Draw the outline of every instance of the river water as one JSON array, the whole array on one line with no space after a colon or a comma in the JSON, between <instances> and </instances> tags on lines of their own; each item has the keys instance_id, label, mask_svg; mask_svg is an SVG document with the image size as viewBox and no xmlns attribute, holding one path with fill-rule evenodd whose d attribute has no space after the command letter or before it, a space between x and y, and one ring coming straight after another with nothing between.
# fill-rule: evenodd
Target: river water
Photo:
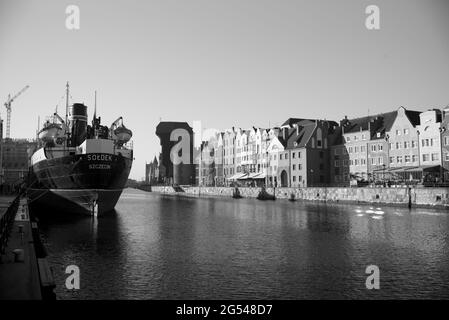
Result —
<instances>
[{"instance_id":1,"label":"river water","mask_svg":"<svg viewBox=\"0 0 449 320\"><path fill-rule=\"evenodd\" d=\"M449 298L449 213L431 209L413 209L379 206L367 206L298 202L279 200L272 202L252 199L208 198L191 198L157 194L127 188L116 206L116 212L101 218L81 217L41 218L40 227L57 285L55 290L58 299L320 299ZM64 284L68 275L64 271L71 264L80 268L80 290L68 290ZM367 290L365 283L368 276L365 272L368 265L377 265L380 271L380 290Z\"/></svg>"}]
</instances>

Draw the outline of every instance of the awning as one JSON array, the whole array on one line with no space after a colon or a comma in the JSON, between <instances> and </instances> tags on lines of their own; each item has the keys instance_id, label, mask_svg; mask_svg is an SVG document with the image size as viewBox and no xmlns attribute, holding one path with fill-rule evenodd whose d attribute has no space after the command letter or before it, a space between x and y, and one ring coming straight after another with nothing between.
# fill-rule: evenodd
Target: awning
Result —
<instances>
[{"instance_id":1,"label":"awning","mask_svg":"<svg viewBox=\"0 0 449 320\"><path fill-rule=\"evenodd\" d=\"M258 174L255 178L256 179L265 179L266 177L266 173L264 172L262 172Z\"/></svg>"},{"instance_id":2,"label":"awning","mask_svg":"<svg viewBox=\"0 0 449 320\"><path fill-rule=\"evenodd\" d=\"M244 180L248 179L248 174L244 173L239 177L238 176L237 180Z\"/></svg>"},{"instance_id":3,"label":"awning","mask_svg":"<svg viewBox=\"0 0 449 320\"><path fill-rule=\"evenodd\" d=\"M232 176L226 179L231 180L236 180L242 178L243 176L247 176L246 175L245 173L237 173Z\"/></svg>"},{"instance_id":4,"label":"awning","mask_svg":"<svg viewBox=\"0 0 449 320\"><path fill-rule=\"evenodd\" d=\"M440 167L440 165L429 165L427 166L406 166L381 169L377 169L372 171L375 172L384 172L388 173L407 172L423 172L439 171Z\"/></svg>"}]
</instances>

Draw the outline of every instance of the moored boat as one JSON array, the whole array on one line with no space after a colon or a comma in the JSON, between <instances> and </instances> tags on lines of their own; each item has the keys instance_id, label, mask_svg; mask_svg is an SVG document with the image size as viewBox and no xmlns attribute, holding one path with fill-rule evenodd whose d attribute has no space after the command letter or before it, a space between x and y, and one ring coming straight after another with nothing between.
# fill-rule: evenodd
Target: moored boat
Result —
<instances>
[{"instance_id":1,"label":"moored boat","mask_svg":"<svg viewBox=\"0 0 449 320\"><path fill-rule=\"evenodd\" d=\"M122 116L113 122L110 127L101 125L101 118L96 116L96 109L91 125L87 125L87 106L80 103L68 104L68 84L67 86L67 100L65 120L56 113L45 123L43 128L38 133L38 147L31 157L31 166L27 190L30 206L56 211L58 214L73 213L102 214L113 210L128 179L133 160L132 132L124 126Z\"/></svg>"}]
</instances>

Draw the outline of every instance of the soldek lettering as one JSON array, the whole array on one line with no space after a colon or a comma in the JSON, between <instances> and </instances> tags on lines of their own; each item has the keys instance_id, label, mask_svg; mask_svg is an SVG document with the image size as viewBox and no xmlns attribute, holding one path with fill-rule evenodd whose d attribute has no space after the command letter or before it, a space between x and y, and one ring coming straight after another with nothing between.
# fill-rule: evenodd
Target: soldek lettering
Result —
<instances>
[{"instance_id":1,"label":"soldek lettering","mask_svg":"<svg viewBox=\"0 0 449 320\"><path fill-rule=\"evenodd\" d=\"M103 154L90 154L87 156L87 160L90 161L112 161L112 157L111 155Z\"/></svg>"}]
</instances>

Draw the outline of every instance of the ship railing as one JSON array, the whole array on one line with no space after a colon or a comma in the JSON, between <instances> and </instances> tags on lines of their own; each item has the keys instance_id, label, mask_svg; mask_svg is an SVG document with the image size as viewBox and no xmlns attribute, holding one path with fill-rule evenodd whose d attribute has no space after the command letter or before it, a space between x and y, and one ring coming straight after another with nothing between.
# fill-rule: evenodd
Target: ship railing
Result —
<instances>
[{"instance_id":1,"label":"ship railing","mask_svg":"<svg viewBox=\"0 0 449 320\"><path fill-rule=\"evenodd\" d=\"M7 246L8 240L13 224L16 212L17 212L19 202L20 198L19 194L14 200L3 215L0 218L0 255L3 255Z\"/></svg>"}]
</instances>

